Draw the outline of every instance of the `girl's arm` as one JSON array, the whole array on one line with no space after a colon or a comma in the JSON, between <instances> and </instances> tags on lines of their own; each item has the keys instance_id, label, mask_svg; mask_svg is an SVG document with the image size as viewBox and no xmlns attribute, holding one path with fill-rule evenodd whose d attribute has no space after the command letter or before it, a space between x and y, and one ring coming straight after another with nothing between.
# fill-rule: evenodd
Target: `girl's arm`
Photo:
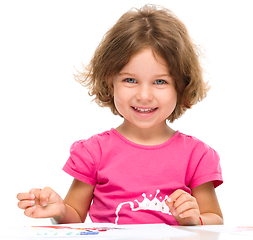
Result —
<instances>
[{"instance_id":1,"label":"girl's arm","mask_svg":"<svg viewBox=\"0 0 253 240\"><path fill-rule=\"evenodd\" d=\"M208 225L218 225L223 224L223 217L222 213L216 194L213 184L213 182L209 182L192 189L192 196L196 198L199 207L200 213L200 217L202 218L203 224Z\"/></svg>"},{"instance_id":2,"label":"girl's arm","mask_svg":"<svg viewBox=\"0 0 253 240\"><path fill-rule=\"evenodd\" d=\"M54 216L54 219L59 223L65 223L78 222L82 223L85 221L93 196L94 186L80 181L76 179L74 179L70 188L64 200L64 202L66 206L66 210L60 215L62 216Z\"/></svg>"},{"instance_id":3,"label":"girl's arm","mask_svg":"<svg viewBox=\"0 0 253 240\"><path fill-rule=\"evenodd\" d=\"M209 182L192 189L192 195L189 194L182 190L177 190L169 196L167 204L171 212L180 225L201 225L202 223L206 225L216 225L223 224L223 218L221 210L218 201L213 184L213 182Z\"/></svg>"},{"instance_id":4,"label":"girl's arm","mask_svg":"<svg viewBox=\"0 0 253 240\"><path fill-rule=\"evenodd\" d=\"M52 189L46 186L44 189L33 189L28 193L18 193L17 197L19 201L18 205L21 209L25 210L24 213L26 216L34 218L54 218L56 222L61 223L80 223L85 221L90 205L93 196L94 186L88 184L75 179L74 179L72 184L66 197L64 200Z\"/></svg>"}]
</instances>

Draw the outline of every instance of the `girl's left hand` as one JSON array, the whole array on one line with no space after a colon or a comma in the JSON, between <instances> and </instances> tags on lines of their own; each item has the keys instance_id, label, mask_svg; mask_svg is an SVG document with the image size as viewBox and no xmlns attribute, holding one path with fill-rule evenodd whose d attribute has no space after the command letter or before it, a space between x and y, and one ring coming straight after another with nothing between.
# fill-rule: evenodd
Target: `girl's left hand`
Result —
<instances>
[{"instance_id":1,"label":"girl's left hand","mask_svg":"<svg viewBox=\"0 0 253 240\"><path fill-rule=\"evenodd\" d=\"M200 213L199 207L197 202L195 198L186 192L182 190L178 189L178 190L171 194L167 200L166 203L174 217L177 221L178 221L179 225L197 225L199 221Z\"/></svg>"}]
</instances>

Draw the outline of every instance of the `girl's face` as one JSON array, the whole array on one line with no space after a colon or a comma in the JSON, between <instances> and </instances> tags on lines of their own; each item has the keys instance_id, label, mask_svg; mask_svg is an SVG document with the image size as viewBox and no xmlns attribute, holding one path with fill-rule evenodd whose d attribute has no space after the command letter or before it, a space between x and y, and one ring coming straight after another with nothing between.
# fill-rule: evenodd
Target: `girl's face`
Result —
<instances>
[{"instance_id":1,"label":"girl's face","mask_svg":"<svg viewBox=\"0 0 253 240\"><path fill-rule=\"evenodd\" d=\"M130 60L119 73L113 77L114 97L114 102L117 109L124 118L124 123L128 123L133 124L137 127L142 128L152 128L152 127L166 124L166 118L174 111L177 101L177 93L174 86L174 81L170 75L166 62L158 56L154 57L151 48L146 48L132 57Z\"/></svg>"}]
</instances>

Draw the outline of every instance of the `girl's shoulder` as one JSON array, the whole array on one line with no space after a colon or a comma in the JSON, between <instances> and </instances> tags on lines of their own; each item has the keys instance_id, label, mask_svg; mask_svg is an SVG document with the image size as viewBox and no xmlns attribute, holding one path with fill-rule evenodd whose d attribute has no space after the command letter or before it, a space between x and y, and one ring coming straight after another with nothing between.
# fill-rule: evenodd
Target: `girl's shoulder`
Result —
<instances>
[{"instance_id":1,"label":"girl's shoulder","mask_svg":"<svg viewBox=\"0 0 253 240\"><path fill-rule=\"evenodd\" d=\"M217 153L215 149L214 149L210 146L198 138L194 136L185 134L178 131L177 137L174 142L175 151L180 152L184 152L191 153L192 156L198 156L198 158L201 156L207 155L211 155L218 159L219 158L219 154Z\"/></svg>"},{"instance_id":2,"label":"girl's shoulder","mask_svg":"<svg viewBox=\"0 0 253 240\"><path fill-rule=\"evenodd\" d=\"M178 135L178 140L188 145L188 144L192 145L196 145L201 146L205 148L209 148L211 147L204 142L198 138L194 136L182 133L183 132L177 131Z\"/></svg>"},{"instance_id":3,"label":"girl's shoulder","mask_svg":"<svg viewBox=\"0 0 253 240\"><path fill-rule=\"evenodd\" d=\"M94 148L94 145L98 145L102 142L108 142L111 137L112 139L112 129L110 130L108 130L101 133L96 134L86 139L83 139L75 141L72 145L71 148L76 148L78 146L86 146L93 145Z\"/></svg>"}]
</instances>

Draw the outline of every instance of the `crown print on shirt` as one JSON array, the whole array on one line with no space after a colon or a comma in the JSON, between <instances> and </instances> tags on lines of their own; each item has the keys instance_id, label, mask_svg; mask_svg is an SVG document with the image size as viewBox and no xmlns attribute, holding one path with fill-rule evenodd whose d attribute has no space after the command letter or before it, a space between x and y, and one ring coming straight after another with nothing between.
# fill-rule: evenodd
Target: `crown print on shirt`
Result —
<instances>
[{"instance_id":1,"label":"crown print on shirt","mask_svg":"<svg viewBox=\"0 0 253 240\"><path fill-rule=\"evenodd\" d=\"M135 208L134 207L134 203L130 201L128 202L124 202L119 204L116 210L116 217L115 224L117 224L119 219L119 213L123 205L128 204L129 204L132 211L146 210L159 211L166 214L171 215L172 215L168 207L165 202L167 200L168 196L166 195L162 202L157 197L157 196L160 192L160 190L158 189L155 196L152 200L149 200L144 192L142 195L144 198L142 202L137 201L139 200L133 200L137 202L139 206ZM149 196L152 197L152 195ZM162 197L159 198L162 199Z\"/></svg>"}]
</instances>

